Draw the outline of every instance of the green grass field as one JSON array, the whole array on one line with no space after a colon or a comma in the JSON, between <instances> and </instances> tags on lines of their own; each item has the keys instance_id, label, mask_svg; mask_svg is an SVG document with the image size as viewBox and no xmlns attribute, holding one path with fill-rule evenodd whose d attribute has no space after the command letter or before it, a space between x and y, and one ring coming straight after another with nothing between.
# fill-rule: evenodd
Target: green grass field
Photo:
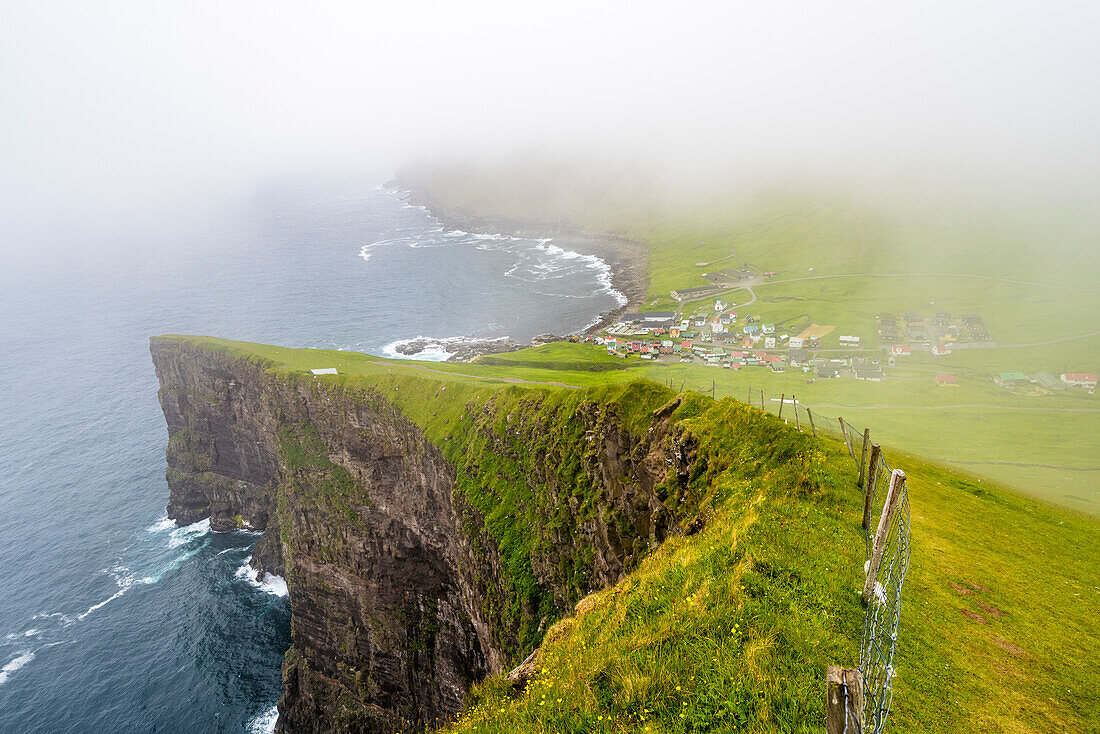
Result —
<instances>
[{"instance_id":1,"label":"green grass field","mask_svg":"<svg viewBox=\"0 0 1100 734\"><path fill-rule=\"evenodd\" d=\"M551 627L541 647L537 676L524 692L517 693L500 677L477 687L455 732L816 732L822 729L825 666L855 664L863 612L858 599L864 551L860 523L862 495L856 483L856 467L835 435L813 436L739 401L688 394L677 414L684 428L699 438L707 469L693 479L700 508L712 512L703 533L670 538L619 584L582 600L573 615ZM902 451L884 419L872 423L892 466L907 472L911 507L913 560L905 589L890 732L1095 732L1100 705L1100 638L1095 633L1100 607L1100 523L1084 515L1025 497L995 481ZM630 360L628 369L591 370L582 347L560 344L498 357L525 363L535 353L557 369L412 363L338 351L288 349L198 337L172 337L246 358L266 360L269 369L296 371L335 366L342 374L314 379L376 392L394 403L440 445L466 421L466 412L493 397L516 406L535 393L551 404L591 394L614 400L644 393L649 401L675 397L675 390L626 382L665 369ZM726 371L679 364L668 373L696 381ZM641 431L647 418L624 405L626 421ZM597 386L586 392L537 384L551 382Z\"/></svg>"}]
</instances>

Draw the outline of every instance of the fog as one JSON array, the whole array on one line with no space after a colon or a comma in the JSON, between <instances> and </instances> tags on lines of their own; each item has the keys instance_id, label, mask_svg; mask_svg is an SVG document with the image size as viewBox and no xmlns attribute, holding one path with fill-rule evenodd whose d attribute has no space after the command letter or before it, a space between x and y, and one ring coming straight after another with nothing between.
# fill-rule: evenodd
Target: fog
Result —
<instances>
[{"instance_id":1,"label":"fog","mask_svg":"<svg viewBox=\"0 0 1100 734\"><path fill-rule=\"evenodd\" d=\"M239 196L282 176L354 175L381 182L403 161L440 155L496 157L531 149L544 155L643 162L682 180L702 180L734 170L743 176L832 172L869 178L920 175L952 180L1038 183L1039 189L1073 192L1092 189L1100 166L1100 47L1094 36L1100 12L1093 3L957 2L600 3L345 3L120 1L104 3L5 0L0 7L0 213L4 248L48 225L133 218Z\"/></svg>"}]
</instances>

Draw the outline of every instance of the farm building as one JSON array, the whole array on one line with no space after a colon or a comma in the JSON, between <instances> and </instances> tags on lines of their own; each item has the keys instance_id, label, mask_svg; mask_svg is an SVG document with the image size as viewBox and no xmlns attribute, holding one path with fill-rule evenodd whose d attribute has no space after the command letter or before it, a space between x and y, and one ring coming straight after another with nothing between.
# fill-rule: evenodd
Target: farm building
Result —
<instances>
[{"instance_id":1,"label":"farm building","mask_svg":"<svg viewBox=\"0 0 1100 734\"><path fill-rule=\"evenodd\" d=\"M854 369L855 379L878 382L882 381L886 378L880 366L861 366Z\"/></svg>"},{"instance_id":2,"label":"farm building","mask_svg":"<svg viewBox=\"0 0 1100 734\"><path fill-rule=\"evenodd\" d=\"M860 337L852 335L841 335L839 338L839 346L844 347L860 347Z\"/></svg>"},{"instance_id":3,"label":"farm building","mask_svg":"<svg viewBox=\"0 0 1100 734\"><path fill-rule=\"evenodd\" d=\"M1000 373L993 378L995 383L1002 387L1007 388L1019 387L1029 384L1030 380L1024 373L1016 371L1017 372L1006 372Z\"/></svg>"},{"instance_id":4,"label":"farm building","mask_svg":"<svg viewBox=\"0 0 1100 734\"><path fill-rule=\"evenodd\" d=\"M1064 390L1068 385L1063 384L1060 379L1049 373L1045 372L1040 372L1034 375L1034 379L1043 387L1049 390Z\"/></svg>"},{"instance_id":5,"label":"farm building","mask_svg":"<svg viewBox=\"0 0 1100 734\"><path fill-rule=\"evenodd\" d=\"M1063 373L1061 376L1062 383L1068 387L1079 386L1094 390L1097 384L1097 379L1095 373Z\"/></svg>"}]
</instances>

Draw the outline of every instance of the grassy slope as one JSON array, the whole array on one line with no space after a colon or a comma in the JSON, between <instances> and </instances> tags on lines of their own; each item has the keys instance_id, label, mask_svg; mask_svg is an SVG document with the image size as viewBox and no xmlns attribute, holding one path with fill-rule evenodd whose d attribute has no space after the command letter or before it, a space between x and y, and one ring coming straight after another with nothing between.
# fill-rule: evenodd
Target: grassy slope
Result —
<instances>
[{"instance_id":1,"label":"grassy slope","mask_svg":"<svg viewBox=\"0 0 1100 734\"><path fill-rule=\"evenodd\" d=\"M814 439L735 401L690 396L677 417L701 438L708 472L696 478L700 504L714 513L702 534L668 540L621 584L581 601L576 615L553 626L543 647L540 674L524 695L514 696L498 678L483 683L456 731L820 731L824 666L856 663L862 614L857 599L864 550L858 525L861 501L851 461L835 438ZM891 464L907 471L913 512L913 561L906 588L891 731L924 732L1094 732L1100 704L1100 643L1094 629L1100 610L1100 526L1092 519L1022 497L1000 485L888 448ZM559 404L580 392L496 382L508 368L471 365L440 366L445 374L427 373L405 363L348 353L294 350L202 338L180 337L235 354L268 360L271 368L296 370L335 365L348 375L316 378L346 386L371 388L391 399L439 445L463 425L469 403L481 404L494 394L515 402L531 394ZM520 369L525 378L577 384L579 379L602 383L605 399L620 399L636 370ZM576 367L570 348L555 344L543 353L561 367Z\"/></svg>"}]
</instances>

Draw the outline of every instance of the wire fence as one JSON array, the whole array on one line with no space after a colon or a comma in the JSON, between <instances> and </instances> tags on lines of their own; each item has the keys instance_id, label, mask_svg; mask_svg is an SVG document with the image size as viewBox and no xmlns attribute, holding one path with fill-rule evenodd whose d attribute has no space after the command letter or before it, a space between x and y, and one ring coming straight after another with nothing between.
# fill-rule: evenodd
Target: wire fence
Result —
<instances>
[{"instance_id":1,"label":"wire fence","mask_svg":"<svg viewBox=\"0 0 1100 734\"><path fill-rule=\"evenodd\" d=\"M717 387L715 382L705 385L669 382L669 387L692 390L718 398L733 397L779 417L799 430L817 435L829 435L842 441L858 469L859 485L864 491L863 533L865 544L865 581L863 600L866 605L858 670L862 680L862 691L850 691L847 683L840 684L843 727L835 729L846 733L879 734L885 730L893 695L894 664L902 604L902 591L910 559L910 512L904 472L894 470L876 445L869 443L869 429L859 430L839 416L829 416L799 402L794 395L771 395L759 388Z\"/></svg>"}]
</instances>

